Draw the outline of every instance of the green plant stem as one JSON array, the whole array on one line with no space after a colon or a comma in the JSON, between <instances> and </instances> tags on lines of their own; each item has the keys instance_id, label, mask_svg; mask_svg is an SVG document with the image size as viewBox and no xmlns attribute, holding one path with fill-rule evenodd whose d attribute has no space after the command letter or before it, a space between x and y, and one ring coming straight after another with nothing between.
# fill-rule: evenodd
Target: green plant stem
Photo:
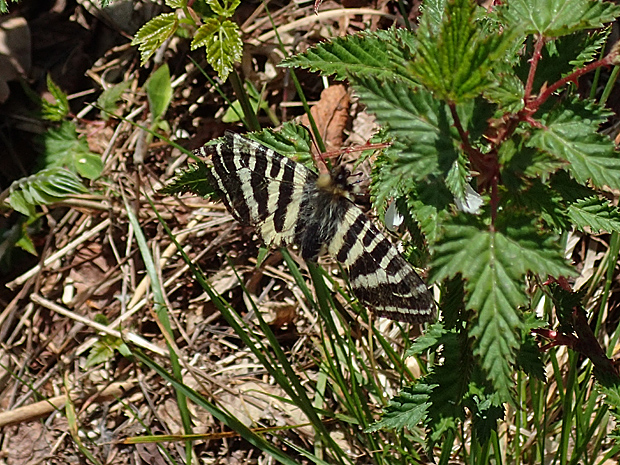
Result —
<instances>
[{"instance_id":1,"label":"green plant stem","mask_svg":"<svg viewBox=\"0 0 620 465\"><path fill-rule=\"evenodd\" d=\"M247 127L252 131L259 131L261 128L256 114L253 109L240 77L235 68L229 75L230 82L243 110L244 116L244 121Z\"/></svg>"}]
</instances>

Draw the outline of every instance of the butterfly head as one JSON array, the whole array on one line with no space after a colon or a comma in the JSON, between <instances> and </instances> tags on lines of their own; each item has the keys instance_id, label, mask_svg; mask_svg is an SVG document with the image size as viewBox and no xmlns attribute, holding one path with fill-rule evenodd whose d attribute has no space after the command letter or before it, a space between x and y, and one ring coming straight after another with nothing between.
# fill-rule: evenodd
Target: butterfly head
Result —
<instances>
[{"instance_id":1,"label":"butterfly head","mask_svg":"<svg viewBox=\"0 0 620 465\"><path fill-rule=\"evenodd\" d=\"M318 188L335 196L343 196L349 198L353 190L353 186L348 181L348 179L351 174L347 168L341 165L331 170L331 172L320 175L317 181L317 186Z\"/></svg>"}]
</instances>

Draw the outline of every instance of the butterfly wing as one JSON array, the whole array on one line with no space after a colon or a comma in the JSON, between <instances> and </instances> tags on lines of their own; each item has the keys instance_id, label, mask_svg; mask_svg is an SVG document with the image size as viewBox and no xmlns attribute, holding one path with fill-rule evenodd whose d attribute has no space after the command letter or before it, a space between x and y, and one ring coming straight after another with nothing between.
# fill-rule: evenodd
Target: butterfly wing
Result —
<instances>
[{"instance_id":1,"label":"butterfly wing","mask_svg":"<svg viewBox=\"0 0 620 465\"><path fill-rule=\"evenodd\" d=\"M436 312L434 300L426 285L415 271L410 263L406 261L391 242L368 218L357 206L350 204L338 230L339 232L328 245L328 253L348 269L349 280L354 293L361 302L373 308L378 315L396 320L420 323L433 320Z\"/></svg>"},{"instance_id":2,"label":"butterfly wing","mask_svg":"<svg viewBox=\"0 0 620 465\"><path fill-rule=\"evenodd\" d=\"M198 153L210 157L213 165L211 172L207 174L208 180L217 190L228 209L236 219L255 228L267 246L276 247L291 245L295 240L295 230L304 197L304 189L316 183L317 175L306 167L254 141L227 131L224 143L201 148Z\"/></svg>"}]
</instances>

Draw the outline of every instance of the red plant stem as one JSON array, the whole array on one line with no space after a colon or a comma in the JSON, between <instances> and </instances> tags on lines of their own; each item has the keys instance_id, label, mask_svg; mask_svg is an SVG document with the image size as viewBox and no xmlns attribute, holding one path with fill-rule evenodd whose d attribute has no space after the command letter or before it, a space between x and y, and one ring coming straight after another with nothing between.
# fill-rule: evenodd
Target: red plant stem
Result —
<instances>
[{"instance_id":1,"label":"red plant stem","mask_svg":"<svg viewBox=\"0 0 620 465\"><path fill-rule=\"evenodd\" d=\"M526 103L530 98L533 86L534 79L537 68L538 63L542 55L542 50L545 41L543 36L539 36L535 44L534 51L532 57L530 61L530 67L524 91L524 99Z\"/></svg>"},{"instance_id":2,"label":"red plant stem","mask_svg":"<svg viewBox=\"0 0 620 465\"><path fill-rule=\"evenodd\" d=\"M599 67L613 65L616 58L616 54L610 53L602 59L591 63L581 68L576 70L567 76L557 81L546 89L535 99L529 102L526 108L531 116L556 90L570 82L576 82L579 77Z\"/></svg>"},{"instance_id":3,"label":"red plant stem","mask_svg":"<svg viewBox=\"0 0 620 465\"><path fill-rule=\"evenodd\" d=\"M465 152L473 159L482 159L482 154L479 150L475 149L470 145L468 137L468 132L463 129L460 119L456 110L456 105L453 103L449 103L449 106L454 123L454 127L456 128L458 132L462 142L462 146Z\"/></svg>"}]
</instances>

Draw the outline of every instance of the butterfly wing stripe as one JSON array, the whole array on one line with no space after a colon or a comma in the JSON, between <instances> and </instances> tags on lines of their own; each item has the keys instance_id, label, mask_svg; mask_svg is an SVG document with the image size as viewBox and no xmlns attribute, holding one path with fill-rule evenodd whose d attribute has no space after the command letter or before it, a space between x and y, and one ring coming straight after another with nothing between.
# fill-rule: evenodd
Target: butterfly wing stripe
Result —
<instances>
[{"instance_id":1,"label":"butterfly wing stripe","mask_svg":"<svg viewBox=\"0 0 620 465\"><path fill-rule=\"evenodd\" d=\"M206 152L210 154L213 165L212 170L206 175L212 186L218 190L221 197L228 208L238 220L246 224L250 224L250 213L247 205L239 201L241 194L241 183L236 172L231 173L224 161L226 157L223 152L230 150L222 144L215 146L208 146Z\"/></svg>"}]
</instances>

